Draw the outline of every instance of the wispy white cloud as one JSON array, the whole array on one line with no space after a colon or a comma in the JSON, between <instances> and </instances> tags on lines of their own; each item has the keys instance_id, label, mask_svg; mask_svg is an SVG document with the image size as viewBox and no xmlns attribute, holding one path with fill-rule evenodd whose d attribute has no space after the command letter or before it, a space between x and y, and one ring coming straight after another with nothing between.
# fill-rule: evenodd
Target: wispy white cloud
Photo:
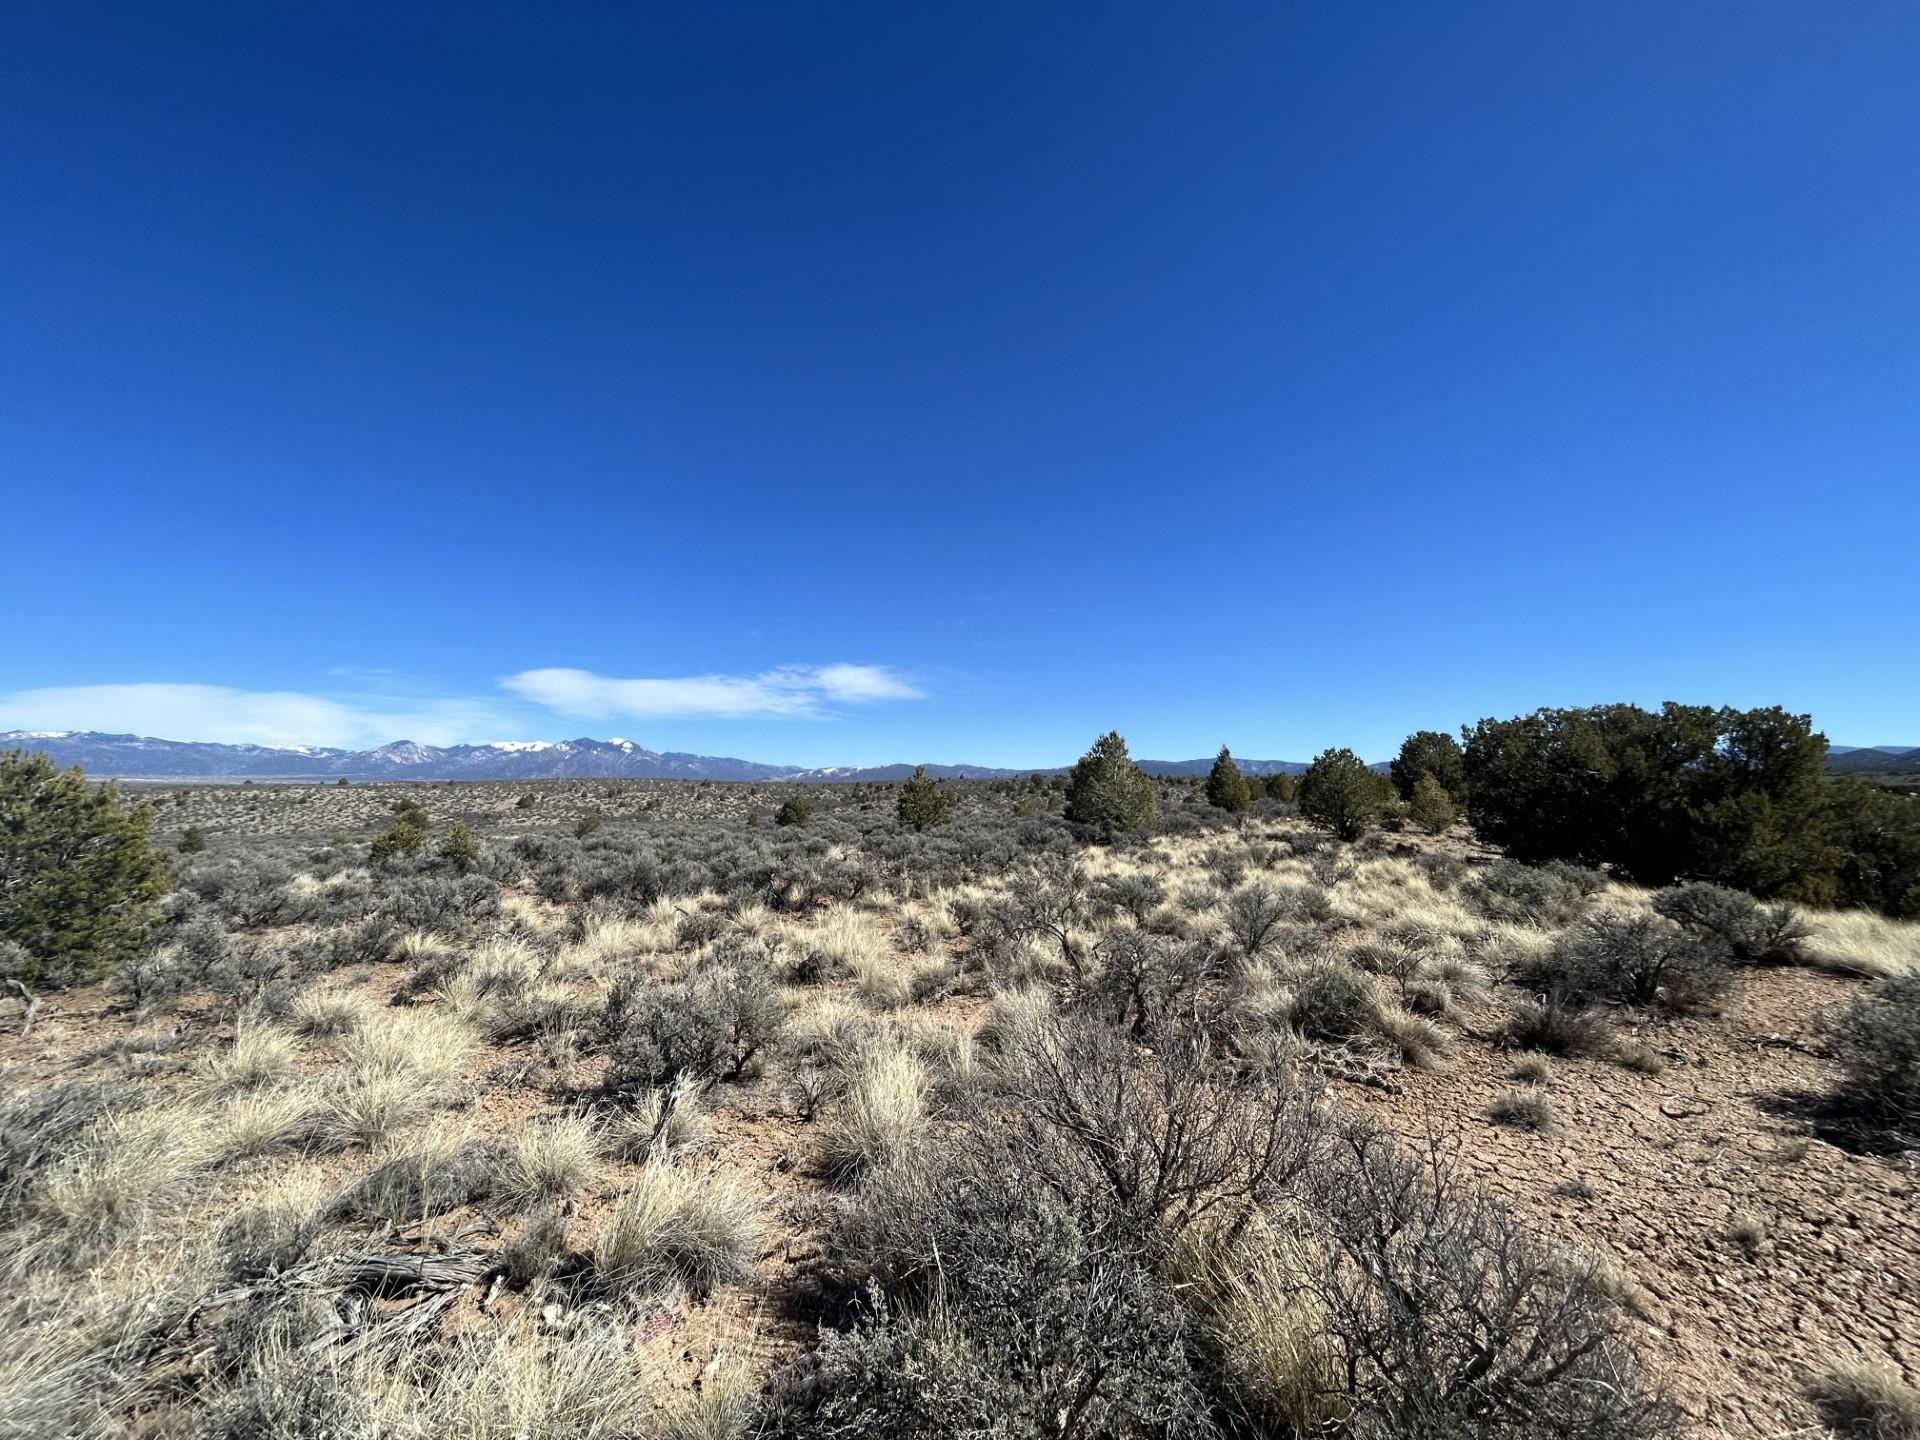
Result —
<instances>
[{"instance_id":1,"label":"wispy white cloud","mask_svg":"<svg viewBox=\"0 0 1920 1440\"><path fill-rule=\"evenodd\" d=\"M807 717L825 714L829 705L924 698L922 692L885 666L846 664L819 666L787 666L752 675L619 678L579 669L543 667L506 677L501 685L516 696L563 714L591 719L778 716Z\"/></svg>"},{"instance_id":2,"label":"wispy white cloud","mask_svg":"<svg viewBox=\"0 0 1920 1440\"><path fill-rule=\"evenodd\" d=\"M178 740L365 749L403 738L429 744L483 743L506 735L537 735L562 716L575 720L824 717L833 707L922 698L922 692L883 665L788 666L757 674L662 678L614 678L579 669L551 668L524 671L499 682L512 697L439 697L380 693L368 671L357 676L371 693L316 694L291 691L255 691L193 683L127 683L43 687L0 694L0 729L104 731Z\"/></svg>"},{"instance_id":3,"label":"wispy white cloud","mask_svg":"<svg viewBox=\"0 0 1920 1440\"><path fill-rule=\"evenodd\" d=\"M404 738L430 744L455 743L501 727L498 709L484 700L456 699L398 701L376 697L331 697L295 692L262 692L191 683L126 683L36 688L0 695L0 730L91 730L172 739L277 746L369 747Z\"/></svg>"}]
</instances>

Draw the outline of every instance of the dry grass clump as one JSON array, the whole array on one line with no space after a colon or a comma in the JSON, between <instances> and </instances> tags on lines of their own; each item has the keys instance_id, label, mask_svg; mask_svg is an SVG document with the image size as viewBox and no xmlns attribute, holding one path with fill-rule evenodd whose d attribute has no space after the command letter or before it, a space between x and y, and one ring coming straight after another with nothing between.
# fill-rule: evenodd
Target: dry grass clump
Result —
<instances>
[{"instance_id":1,"label":"dry grass clump","mask_svg":"<svg viewBox=\"0 0 1920 1440\"><path fill-rule=\"evenodd\" d=\"M861 1007L838 997L826 997L811 1005L789 1024L785 1048L788 1054L803 1060L818 1060L839 1069L845 1069L869 1039L875 1027L875 1019Z\"/></svg>"},{"instance_id":2,"label":"dry grass clump","mask_svg":"<svg viewBox=\"0 0 1920 1440\"><path fill-rule=\"evenodd\" d=\"M483 995L531 987L541 976L541 960L531 946L516 937L495 936L488 939L463 968L462 972Z\"/></svg>"},{"instance_id":3,"label":"dry grass clump","mask_svg":"<svg viewBox=\"0 0 1920 1440\"><path fill-rule=\"evenodd\" d=\"M873 1047L856 1059L847 1092L829 1124L824 1144L824 1159L827 1169L836 1175L852 1176L887 1166L903 1157L925 1133L930 1080L922 1062L904 1044Z\"/></svg>"},{"instance_id":4,"label":"dry grass clump","mask_svg":"<svg viewBox=\"0 0 1920 1440\"><path fill-rule=\"evenodd\" d=\"M989 1009L976 1034L976 1042L988 1056L1018 1054L1025 1038L1040 1032L1056 1012L1054 996L1041 986L1024 986L996 991L992 997Z\"/></svg>"},{"instance_id":5,"label":"dry grass clump","mask_svg":"<svg viewBox=\"0 0 1920 1440\"><path fill-rule=\"evenodd\" d=\"M1509 1072L1511 1078L1524 1084L1543 1085L1548 1082L1552 1074L1552 1065L1547 1056L1536 1051L1521 1055Z\"/></svg>"},{"instance_id":6,"label":"dry grass clump","mask_svg":"<svg viewBox=\"0 0 1920 1440\"><path fill-rule=\"evenodd\" d=\"M282 1083L296 1072L300 1047L295 1036L271 1022L244 1016L239 1020L232 1045L208 1058L198 1073L194 1089L213 1098Z\"/></svg>"},{"instance_id":7,"label":"dry grass clump","mask_svg":"<svg viewBox=\"0 0 1920 1440\"><path fill-rule=\"evenodd\" d=\"M306 1172L278 1179L270 1193L257 1202L227 1213L213 1237L213 1255L225 1279L239 1280L284 1271L306 1259L340 1197L322 1175Z\"/></svg>"},{"instance_id":8,"label":"dry grass clump","mask_svg":"<svg viewBox=\"0 0 1920 1440\"><path fill-rule=\"evenodd\" d=\"M183 1199L214 1154L214 1141L199 1111L185 1107L166 1107L102 1115L41 1177L27 1197L28 1214L40 1241L63 1263L83 1263L105 1255L123 1238L145 1234L161 1216Z\"/></svg>"},{"instance_id":9,"label":"dry grass clump","mask_svg":"<svg viewBox=\"0 0 1920 1440\"><path fill-rule=\"evenodd\" d=\"M307 1089L249 1090L232 1098L212 1116L211 1149L219 1164L273 1153L298 1146L311 1135L321 1101Z\"/></svg>"},{"instance_id":10,"label":"dry grass clump","mask_svg":"<svg viewBox=\"0 0 1920 1440\"><path fill-rule=\"evenodd\" d=\"M581 966L591 973L670 947L678 912L664 902L656 902L642 918L620 913L589 913L580 922L578 938L564 948L563 955L568 962Z\"/></svg>"},{"instance_id":11,"label":"dry grass clump","mask_svg":"<svg viewBox=\"0 0 1920 1440\"><path fill-rule=\"evenodd\" d=\"M1612 1254L1602 1251L1594 1251L1576 1258L1572 1268L1585 1275L1595 1290L1628 1312L1645 1317L1650 1313L1650 1297L1635 1275Z\"/></svg>"},{"instance_id":12,"label":"dry grass clump","mask_svg":"<svg viewBox=\"0 0 1920 1440\"><path fill-rule=\"evenodd\" d=\"M1297 1434L1315 1433L1341 1419L1339 1355L1332 1338L1331 1319L1300 1241L1283 1241L1263 1222L1231 1244L1199 1227L1182 1233L1169 1263L1170 1278L1195 1310L1224 1373L1225 1388L1238 1415L1253 1428L1249 1433L1264 1433L1277 1422Z\"/></svg>"},{"instance_id":13,"label":"dry grass clump","mask_svg":"<svg viewBox=\"0 0 1920 1440\"><path fill-rule=\"evenodd\" d=\"M431 1101L415 1077L404 1073L359 1075L340 1089L327 1092L312 1125L312 1141L323 1149L371 1148L383 1143L430 1111Z\"/></svg>"},{"instance_id":14,"label":"dry grass clump","mask_svg":"<svg viewBox=\"0 0 1920 1440\"><path fill-rule=\"evenodd\" d=\"M428 1133L415 1144L387 1152L372 1170L342 1193L335 1208L336 1214L362 1220L385 1220L397 1225L419 1224L457 1208L491 1198L496 1193L512 1152L505 1142L475 1140L465 1132Z\"/></svg>"},{"instance_id":15,"label":"dry grass clump","mask_svg":"<svg viewBox=\"0 0 1920 1440\"><path fill-rule=\"evenodd\" d=\"M564 917L536 896L517 890L504 890L499 897L500 914L520 931L532 936L547 937L564 924Z\"/></svg>"},{"instance_id":16,"label":"dry grass clump","mask_svg":"<svg viewBox=\"0 0 1920 1440\"><path fill-rule=\"evenodd\" d=\"M757 1405L757 1391L738 1366L728 1366L709 1378L703 1379L698 1389L683 1396L672 1405L659 1423L656 1440L742 1440L752 1431Z\"/></svg>"},{"instance_id":17,"label":"dry grass clump","mask_svg":"<svg viewBox=\"0 0 1920 1440\"><path fill-rule=\"evenodd\" d=\"M760 1248L761 1224L756 1201L733 1179L715 1174L701 1176L669 1164L653 1162L642 1168L632 1186L618 1198L593 1249L593 1263L601 1285L611 1292L638 1297L680 1287L701 1296L717 1285L744 1277Z\"/></svg>"},{"instance_id":18,"label":"dry grass clump","mask_svg":"<svg viewBox=\"0 0 1920 1440\"><path fill-rule=\"evenodd\" d=\"M1499 922L1486 927L1470 945L1473 958L1495 976L1535 969L1546 960L1553 948L1556 932L1536 925L1512 922Z\"/></svg>"},{"instance_id":19,"label":"dry grass clump","mask_svg":"<svg viewBox=\"0 0 1920 1440\"><path fill-rule=\"evenodd\" d=\"M755 938L765 935L777 926L777 918L773 910L764 902L755 898L730 900L725 907L725 915L735 930L748 937Z\"/></svg>"},{"instance_id":20,"label":"dry grass clump","mask_svg":"<svg viewBox=\"0 0 1920 1440\"><path fill-rule=\"evenodd\" d=\"M877 955L857 957L850 962L852 976L857 992L871 1004L884 1009L897 1009L911 1003L914 997L915 969L888 952Z\"/></svg>"},{"instance_id":21,"label":"dry grass clump","mask_svg":"<svg viewBox=\"0 0 1920 1440\"><path fill-rule=\"evenodd\" d=\"M913 1052L926 1062L934 1079L934 1088L944 1093L956 1093L969 1089L980 1081L984 1073L981 1047L974 1036L931 1020L908 1025L905 1037Z\"/></svg>"},{"instance_id":22,"label":"dry grass clump","mask_svg":"<svg viewBox=\"0 0 1920 1440\"><path fill-rule=\"evenodd\" d=\"M1666 1070L1666 1061L1658 1052L1643 1044L1635 1042L1622 1042L1615 1047L1613 1058L1624 1067L1644 1075L1657 1076Z\"/></svg>"},{"instance_id":23,"label":"dry grass clump","mask_svg":"<svg viewBox=\"0 0 1920 1440\"><path fill-rule=\"evenodd\" d=\"M810 929L797 928L790 934L794 946L804 957L801 978L810 979L877 974L888 954L887 941L872 916L846 905L837 905L822 914Z\"/></svg>"},{"instance_id":24,"label":"dry grass clump","mask_svg":"<svg viewBox=\"0 0 1920 1440\"><path fill-rule=\"evenodd\" d=\"M490 1337L470 1335L453 1342L416 1342L399 1356L368 1356L353 1376L355 1387L372 1400L373 1433L398 1440L625 1440L648 1433L649 1387L635 1365L632 1342L624 1325L605 1325L545 1337L521 1326Z\"/></svg>"},{"instance_id":25,"label":"dry grass clump","mask_svg":"<svg viewBox=\"0 0 1920 1440\"><path fill-rule=\"evenodd\" d=\"M1808 1394L1831 1427L1843 1436L1866 1440L1920 1440L1920 1391L1905 1383L1899 1374L1888 1367L1850 1359L1835 1365L1808 1384Z\"/></svg>"},{"instance_id":26,"label":"dry grass clump","mask_svg":"<svg viewBox=\"0 0 1920 1440\"><path fill-rule=\"evenodd\" d=\"M142 1334L155 1323L153 1296L166 1294L165 1277L137 1273L129 1277L144 1299L128 1300L95 1287L62 1282L55 1296L15 1289L0 1306L0 1435L12 1440L101 1440L126 1433L118 1417L140 1397L145 1379L131 1362Z\"/></svg>"},{"instance_id":27,"label":"dry grass clump","mask_svg":"<svg viewBox=\"0 0 1920 1440\"><path fill-rule=\"evenodd\" d=\"M495 1181L494 1194L498 1200L517 1209L527 1209L544 1202L562 1199L594 1184L602 1174L602 1136L589 1117L565 1116L527 1124L512 1137L509 1149Z\"/></svg>"},{"instance_id":28,"label":"dry grass clump","mask_svg":"<svg viewBox=\"0 0 1920 1440\"><path fill-rule=\"evenodd\" d=\"M392 1011L353 1034L346 1047L346 1058L355 1079L406 1076L429 1088L458 1077L469 1063L477 1041L470 1028L455 1014L430 1008L419 1007Z\"/></svg>"},{"instance_id":29,"label":"dry grass clump","mask_svg":"<svg viewBox=\"0 0 1920 1440\"><path fill-rule=\"evenodd\" d=\"M1612 1043L1611 1033L1603 1016L1597 1012L1550 998L1542 1000L1524 999L1517 1003L1496 1035L1496 1042L1509 1048L1539 1051L1558 1056L1595 1054L1607 1051Z\"/></svg>"},{"instance_id":30,"label":"dry grass clump","mask_svg":"<svg viewBox=\"0 0 1920 1440\"><path fill-rule=\"evenodd\" d=\"M644 1091L609 1120L604 1143L612 1154L627 1161L665 1160L705 1145L711 1137L711 1124L704 1110L706 1088L697 1077L682 1075L669 1085Z\"/></svg>"},{"instance_id":31,"label":"dry grass clump","mask_svg":"<svg viewBox=\"0 0 1920 1440\"><path fill-rule=\"evenodd\" d=\"M313 1123L313 1139L323 1147L338 1149L381 1144L444 1101L455 1080L462 1074L475 1048L475 1037L465 1022L453 1014L429 1008L414 1008L390 1012L356 1030L345 1045L348 1074L345 1083L324 1093L322 1108Z\"/></svg>"},{"instance_id":32,"label":"dry grass clump","mask_svg":"<svg viewBox=\"0 0 1920 1440\"><path fill-rule=\"evenodd\" d=\"M1382 1041L1398 1054L1403 1063L1419 1069L1431 1068L1445 1054L1449 1044L1447 1034L1429 1018L1395 1006L1383 1006L1376 1024L1376 1033Z\"/></svg>"},{"instance_id":33,"label":"dry grass clump","mask_svg":"<svg viewBox=\"0 0 1920 1440\"><path fill-rule=\"evenodd\" d=\"M1329 1044L1374 1044L1396 1053L1405 1063L1423 1068L1434 1063L1446 1048L1446 1036L1432 1021L1387 1003L1379 980L1341 959L1322 956L1286 976L1287 1021L1304 1039Z\"/></svg>"},{"instance_id":34,"label":"dry grass clump","mask_svg":"<svg viewBox=\"0 0 1920 1440\"><path fill-rule=\"evenodd\" d=\"M302 991L293 1001L291 1018L296 1032L309 1038L328 1039L351 1035L367 1022L370 1007L361 998L344 992L320 988Z\"/></svg>"},{"instance_id":35,"label":"dry grass clump","mask_svg":"<svg viewBox=\"0 0 1920 1440\"><path fill-rule=\"evenodd\" d=\"M1876 978L1888 978L1920 971L1920 922L1894 920L1869 911L1806 911L1801 917L1810 932L1800 945L1808 962L1826 969Z\"/></svg>"},{"instance_id":36,"label":"dry grass clump","mask_svg":"<svg viewBox=\"0 0 1920 1440\"><path fill-rule=\"evenodd\" d=\"M454 953L454 944L448 939L432 931L417 929L404 932L395 942L390 955L394 961L419 966L444 959Z\"/></svg>"},{"instance_id":37,"label":"dry grass clump","mask_svg":"<svg viewBox=\"0 0 1920 1440\"><path fill-rule=\"evenodd\" d=\"M1529 1088L1509 1088L1496 1095L1487 1107L1488 1117L1498 1123L1512 1128L1545 1133L1555 1127L1555 1116L1550 1100L1543 1091Z\"/></svg>"},{"instance_id":38,"label":"dry grass clump","mask_svg":"<svg viewBox=\"0 0 1920 1440\"><path fill-rule=\"evenodd\" d=\"M1750 1256L1756 1254L1766 1242L1768 1231L1764 1217L1749 1211L1737 1211L1729 1217L1726 1232L1728 1240Z\"/></svg>"}]
</instances>

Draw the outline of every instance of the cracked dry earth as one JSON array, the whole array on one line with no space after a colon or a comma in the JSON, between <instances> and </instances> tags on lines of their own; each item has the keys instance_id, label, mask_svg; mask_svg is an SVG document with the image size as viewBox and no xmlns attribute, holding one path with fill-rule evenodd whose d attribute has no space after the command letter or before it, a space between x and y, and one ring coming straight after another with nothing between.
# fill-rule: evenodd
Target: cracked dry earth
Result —
<instances>
[{"instance_id":1,"label":"cracked dry earth","mask_svg":"<svg viewBox=\"0 0 1920 1440\"><path fill-rule=\"evenodd\" d=\"M1821 1016L1855 997L1860 983L1806 970L1745 972L1712 1016L1645 1020L1622 1029L1668 1062L1660 1075L1641 1074L1604 1059L1559 1059L1547 1088L1557 1123L1545 1134L1504 1128L1486 1118L1487 1103L1509 1085L1510 1059L1469 1035L1439 1070L1400 1073L1395 1094L1342 1086L1349 1103L1405 1132L1459 1135L1465 1164L1538 1232L1573 1249L1599 1250L1621 1263L1637 1287L1635 1338L1689 1415L1701 1439L1826 1435L1802 1391L1808 1377L1839 1359L1865 1359L1920 1376L1920 1179L1913 1156L1850 1153L1814 1131L1806 1099L1831 1087L1836 1067L1815 1053ZM1757 1220L1765 1233L1742 1244L1728 1234L1735 1219Z\"/></svg>"}]
</instances>

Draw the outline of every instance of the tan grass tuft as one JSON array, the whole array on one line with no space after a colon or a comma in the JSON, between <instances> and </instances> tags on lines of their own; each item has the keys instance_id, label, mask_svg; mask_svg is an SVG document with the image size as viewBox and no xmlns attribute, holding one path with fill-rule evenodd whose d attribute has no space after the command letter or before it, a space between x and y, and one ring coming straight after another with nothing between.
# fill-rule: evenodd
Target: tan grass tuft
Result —
<instances>
[{"instance_id":1,"label":"tan grass tuft","mask_svg":"<svg viewBox=\"0 0 1920 1440\"><path fill-rule=\"evenodd\" d=\"M632 1187L618 1198L593 1249L594 1265L603 1287L635 1296L680 1287L702 1295L717 1285L744 1277L760 1246L761 1224L756 1203L745 1190L729 1178L718 1175L698 1176L678 1167L656 1162L644 1166Z\"/></svg>"}]
</instances>

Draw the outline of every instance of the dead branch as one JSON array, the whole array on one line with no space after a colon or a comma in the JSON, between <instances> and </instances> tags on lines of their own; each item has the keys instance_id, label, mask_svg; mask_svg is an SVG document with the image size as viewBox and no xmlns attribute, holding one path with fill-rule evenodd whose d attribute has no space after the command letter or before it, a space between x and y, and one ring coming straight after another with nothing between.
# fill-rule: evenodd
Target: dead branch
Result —
<instances>
[{"instance_id":1,"label":"dead branch","mask_svg":"<svg viewBox=\"0 0 1920 1440\"><path fill-rule=\"evenodd\" d=\"M23 1006L23 1020L19 1035L23 1040L29 1037L39 1011L41 1003L38 997L34 996L24 984L16 978L8 977L7 984L19 993Z\"/></svg>"}]
</instances>

